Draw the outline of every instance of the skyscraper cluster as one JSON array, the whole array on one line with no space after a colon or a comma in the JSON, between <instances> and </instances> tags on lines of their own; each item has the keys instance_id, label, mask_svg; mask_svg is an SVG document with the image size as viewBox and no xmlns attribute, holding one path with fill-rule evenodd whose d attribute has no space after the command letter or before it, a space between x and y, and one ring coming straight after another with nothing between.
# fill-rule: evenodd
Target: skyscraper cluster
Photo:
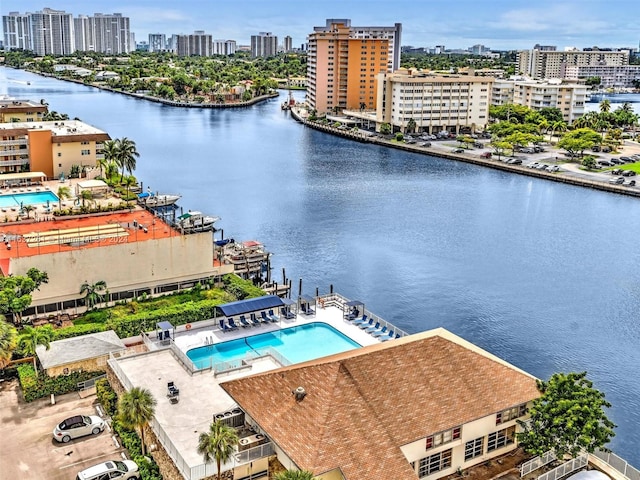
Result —
<instances>
[{"instance_id":1,"label":"skyscraper cluster","mask_svg":"<svg viewBox=\"0 0 640 480\"><path fill-rule=\"evenodd\" d=\"M18 12L11 12L7 15L3 15L4 47L12 50L12 48L30 50L39 55L66 55L78 51L92 51L113 54L120 54L127 53L134 49L131 40L130 23L128 18L119 13L107 14L96 13L92 16L81 15L76 18L70 13L60 10L46 8L41 11L22 14Z\"/></svg>"}]
</instances>

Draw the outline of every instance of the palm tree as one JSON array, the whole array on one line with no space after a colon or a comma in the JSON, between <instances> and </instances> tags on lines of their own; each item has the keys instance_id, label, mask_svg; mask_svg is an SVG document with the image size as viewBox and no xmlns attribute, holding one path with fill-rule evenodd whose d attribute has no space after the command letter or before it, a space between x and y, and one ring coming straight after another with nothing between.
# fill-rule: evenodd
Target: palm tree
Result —
<instances>
[{"instance_id":1,"label":"palm tree","mask_svg":"<svg viewBox=\"0 0 640 480\"><path fill-rule=\"evenodd\" d=\"M125 137L118 140L118 155L117 155L120 168L122 170L120 182L123 180L125 170L131 174L136 167L136 160L140 155L137 150L135 142Z\"/></svg>"},{"instance_id":2,"label":"palm tree","mask_svg":"<svg viewBox=\"0 0 640 480\"><path fill-rule=\"evenodd\" d=\"M85 206L85 202L89 201L90 203L93 199L93 195L91 191L86 189L85 189L80 192L80 197L82 201L82 206L84 207Z\"/></svg>"},{"instance_id":3,"label":"palm tree","mask_svg":"<svg viewBox=\"0 0 640 480\"><path fill-rule=\"evenodd\" d=\"M224 424L218 420L210 425L209 432L201 433L199 437L197 452L203 455L203 458L206 464L213 459L216 459L217 471L217 478L220 480L221 476L221 464L229 459L234 452L239 440L235 429Z\"/></svg>"},{"instance_id":4,"label":"palm tree","mask_svg":"<svg viewBox=\"0 0 640 480\"><path fill-rule=\"evenodd\" d=\"M144 429L149 423L154 415L157 402L149 390L138 387L133 387L130 391L123 394L118 403L118 420L126 427L139 430L141 440L142 454L145 455Z\"/></svg>"},{"instance_id":5,"label":"palm tree","mask_svg":"<svg viewBox=\"0 0 640 480\"><path fill-rule=\"evenodd\" d=\"M26 355L33 356L33 361L34 369L37 370L36 357L37 346L42 345L49 351L52 333L50 328L34 328L30 326L25 326L20 334L18 338L18 347L20 351Z\"/></svg>"},{"instance_id":6,"label":"palm tree","mask_svg":"<svg viewBox=\"0 0 640 480\"><path fill-rule=\"evenodd\" d=\"M107 285L105 281L100 280L93 284L89 284L86 280L81 286L80 293L85 295L84 299L87 307L90 310L96 305L103 300L103 296L100 292L106 291Z\"/></svg>"},{"instance_id":7,"label":"palm tree","mask_svg":"<svg viewBox=\"0 0 640 480\"><path fill-rule=\"evenodd\" d=\"M104 166L106 173L108 179L109 177L109 166L118 163L118 143L113 140L106 140L103 145L103 150L105 166ZM101 163L99 163L101 170L101 174L103 167Z\"/></svg>"},{"instance_id":8,"label":"palm tree","mask_svg":"<svg viewBox=\"0 0 640 480\"><path fill-rule=\"evenodd\" d=\"M24 205L22 208L23 211L27 213L27 218L30 218L30 212L34 211L35 209L35 207L31 205Z\"/></svg>"},{"instance_id":9,"label":"palm tree","mask_svg":"<svg viewBox=\"0 0 640 480\"><path fill-rule=\"evenodd\" d=\"M0 314L0 369L4 369L11 359L12 355L18 344L17 341L17 331L13 326L6 322L4 316Z\"/></svg>"},{"instance_id":10,"label":"palm tree","mask_svg":"<svg viewBox=\"0 0 640 480\"><path fill-rule=\"evenodd\" d=\"M567 123L564 121L556 121L551 124L550 129L550 135L549 140L550 144L551 142L552 137L555 132L563 132L567 130Z\"/></svg>"},{"instance_id":11,"label":"palm tree","mask_svg":"<svg viewBox=\"0 0 640 480\"><path fill-rule=\"evenodd\" d=\"M65 199L69 199L71 196L71 191L69 187L67 186L60 186L57 191L57 195L59 200L59 210L62 210L62 200Z\"/></svg>"},{"instance_id":12,"label":"palm tree","mask_svg":"<svg viewBox=\"0 0 640 480\"><path fill-rule=\"evenodd\" d=\"M599 107L601 113L607 113L609 112L611 108L611 104L610 100L606 99L605 99L600 102Z\"/></svg>"},{"instance_id":13,"label":"palm tree","mask_svg":"<svg viewBox=\"0 0 640 480\"><path fill-rule=\"evenodd\" d=\"M311 472L304 470L286 470L275 475L273 480L313 480L313 475Z\"/></svg>"}]
</instances>

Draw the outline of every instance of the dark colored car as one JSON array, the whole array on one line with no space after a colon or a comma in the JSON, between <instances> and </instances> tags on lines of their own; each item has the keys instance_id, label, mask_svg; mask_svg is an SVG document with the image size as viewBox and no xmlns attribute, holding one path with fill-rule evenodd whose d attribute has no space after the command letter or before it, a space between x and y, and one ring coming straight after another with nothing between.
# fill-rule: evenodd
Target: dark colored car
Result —
<instances>
[{"instance_id":1,"label":"dark colored car","mask_svg":"<svg viewBox=\"0 0 640 480\"><path fill-rule=\"evenodd\" d=\"M625 163L633 163L634 161L634 159L628 156L624 156L620 157L620 160Z\"/></svg>"},{"instance_id":2,"label":"dark colored car","mask_svg":"<svg viewBox=\"0 0 640 480\"><path fill-rule=\"evenodd\" d=\"M492 153L490 152L485 152L481 154L480 157L488 159L492 157Z\"/></svg>"},{"instance_id":3,"label":"dark colored car","mask_svg":"<svg viewBox=\"0 0 640 480\"><path fill-rule=\"evenodd\" d=\"M636 174L636 172L632 170L625 170L620 173L624 176L635 176Z\"/></svg>"},{"instance_id":4,"label":"dark colored car","mask_svg":"<svg viewBox=\"0 0 640 480\"><path fill-rule=\"evenodd\" d=\"M460 148L458 148L453 150L453 153L464 153L464 149Z\"/></svg>"},{"instance_id":5,"label":"dark colored car","mask_svg":"<svg viewBox=\"0 0 640 480\"><path fill-rule=\"evenodd\" d=\"M612 164L621 165L625 163L626 162L621 159L615 158L611 158L610 161Z\"/></svg>"}]
</instances>

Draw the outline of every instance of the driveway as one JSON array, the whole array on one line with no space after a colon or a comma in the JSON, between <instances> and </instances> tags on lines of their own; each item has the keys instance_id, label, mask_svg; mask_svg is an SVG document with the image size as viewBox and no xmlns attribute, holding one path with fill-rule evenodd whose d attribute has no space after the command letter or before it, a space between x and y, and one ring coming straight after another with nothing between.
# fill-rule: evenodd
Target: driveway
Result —
<instances>
[{"instance_id":1,"label":"driveway","mask_svg":"<svg viewBox=\"0 0 640 480\"><path fill-rule=\"evenodd\" d=\"M0 458L0 477L4 479L41 480L74 480L78 472L92 465L111 459L120 459L122 448L116 448L112 439L112 432L109 427L97 436L89 436L74 440L66 444L57 443L52 437L52 431L57 423L74 414L97 414L95 406L96 400L95 395L83 399L76 393L56 397L56 405L51 405L49 398L26 403L22 400L17 380L0 383L0 436L3 440Z\"/></svg>"}]
</instances>

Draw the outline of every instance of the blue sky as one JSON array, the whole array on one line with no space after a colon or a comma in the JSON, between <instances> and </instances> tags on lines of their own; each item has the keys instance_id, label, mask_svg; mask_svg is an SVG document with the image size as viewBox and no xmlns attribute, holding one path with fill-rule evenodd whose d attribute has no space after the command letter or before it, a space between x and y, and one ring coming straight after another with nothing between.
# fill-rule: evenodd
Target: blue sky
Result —
<instances>
[{"instance_id":1,"label":"blue sky","mask_svg":"<svg viewBox=\"0 0 640 480\"><path fill-rule=\"evenodd\" d=\"M636 0L442 0L246 0L240 2L216 0L82 0L63 0L42 2L38 0L1 0L0 7L2 14L40 10L45 7L67 11L75 15L118 12L131 18L131 28L138 42L147 39L148 33L190 33L195 30L204 30L215 38L234 39L240 44L248 44L251 35L267 30L281 38L289 34L298 47L315 26L324 25L326 18L351 18L353 25L391 25L397 22L403 23L402 45L427 46L444 45L448 48L465 48L478 43L497 49L519 49L530 48L537 43L548 45L586 47L597 45L607 47L637 47L640 40L640 30L637 25L638 9Z\"/></svg>"}]
</instances>

